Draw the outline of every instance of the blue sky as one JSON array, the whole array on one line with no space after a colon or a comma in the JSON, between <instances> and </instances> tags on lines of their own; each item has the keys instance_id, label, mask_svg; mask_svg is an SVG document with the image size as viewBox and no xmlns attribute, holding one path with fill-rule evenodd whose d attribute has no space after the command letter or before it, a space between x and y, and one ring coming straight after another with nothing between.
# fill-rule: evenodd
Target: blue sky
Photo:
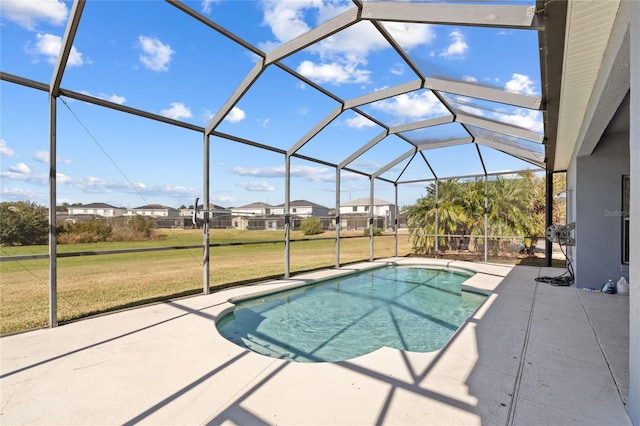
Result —
<instances>
[{"instance_id":1,"label":"blue sky","mask_svg":"<svg viewBox=\"0 0 640 426\"><path fill-rule=\"evenodd\" d=\"M257 62L257 55L163 1L87 1L61 87L205 127ZM202 196L202 134L63 97L58 100L57 204L102 202L118 206L135 207L154 202L178 208ZM534 96L541 95L536 31L386 22L384 26L427 77L445 77ZM282 60L283 64L347 101L373 91L417 80L416 75L367 20ZM281 149L288 149L339 104L276 66L270 66L215 130ZM28 200L46 205L48 194L48 94L2 81L0 85L1 201ZM1 0L0 70L49 84L72 3L56 0ZM266 53L353 6L352 2L288 1L192 1L185 4ZM284 155L219 138L211 137L211 202L227 207L259 201L275 204L284 203ZM346 111L300 149L299 154L338 164L381 132L379 125L352 111ZM362 106L361 110L375 119L397 125L449 114L431 91L422 90ZM330 207L335 207L335 169L293 157L291 164L291 200L304 199ZM490 119L505 121L542 134L541 113L448 94L447 99L459 109ZM438 177L483 173L474 143L424 152ZM349 166L369 174L412 148L406 141L391 135ZM489 172L534 168L528 163L481 145L480 150ZM466 135L459 123L443 126L410 132L406 136L424 143ZM342 171L342 201L369 196L369 180L364 176ZM404 170L401 182L434 177L419 161L406 161L382 175L393 180ZM425 182L400 185L399 206L411 204L424 193ZM375 182L376 197L394 202L393 185Z\"/></svg>"}]
</instances>

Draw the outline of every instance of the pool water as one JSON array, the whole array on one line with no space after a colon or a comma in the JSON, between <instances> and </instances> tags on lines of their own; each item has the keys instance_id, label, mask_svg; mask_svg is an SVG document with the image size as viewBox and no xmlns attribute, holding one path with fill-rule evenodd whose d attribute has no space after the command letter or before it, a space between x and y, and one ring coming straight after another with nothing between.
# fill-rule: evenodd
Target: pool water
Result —
<instances>
[{"instance_id":1,"label":"pool water","mask_svg":"<svg viewBox=\"0 0 640 426\"><path fill-rule=\"evenodd\" d=\"M440 349L487 297L483 295L461 290L461 284L473 274L449 270L392 265L328 280L302 287L238 302L234 310L221 318L217 323L220 334L238 345L267 356L301 362L333 362L351 359L376 350L383 346L415 352L428 352Z\"/></svg>"}]
</instances>

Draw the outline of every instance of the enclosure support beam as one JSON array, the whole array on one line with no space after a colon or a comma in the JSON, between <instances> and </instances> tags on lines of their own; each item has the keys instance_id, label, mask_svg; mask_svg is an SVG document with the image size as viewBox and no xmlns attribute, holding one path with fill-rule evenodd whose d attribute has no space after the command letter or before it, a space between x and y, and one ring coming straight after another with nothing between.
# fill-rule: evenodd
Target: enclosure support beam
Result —
<instances>
[{"instance_id":1,"label":"enclosure support beam","mask_svg":"<svg viewBox=\"0 0 640 426\"><path fill-rule=\"evenodd\" d=\"M488 177L485 173L484 180L484 262L487 263L488 261Z\"/></svg>"},{"instance_id":2,"label":"enclosure support beam","mask_svg":"<svg viewBox=\"0 0 640 426\"><path fill-rule=\"evenodd\" d=\"M500 133L534 142L535 143L542 143L544 139L544 135L539 134L533 131L524 129L514 125L506 123L493 121L483 118L468 114L461 113L457 113L455 121L464 124L475 126L493 132Z\"/></svg>"},{"instance_id":3,"label":"enclosure support beam","mask_svg":"<svg viewBox=\"0 0 640 426\"><path fill-rule=\"evenodd\" d=\"M284 227L285 233L284 237L285 241L284 266L284 278L287 279L290 277L290 222L291 224L290 215L290 167L291 157L287 154L285 157L285 195L284 210L285 220Z\"/></svg>"},{"instance_id":4,"label":"enclosure support beam","mask_svg":"<svg viewBox=\"0 0 640 426\"><path fill-rule=\"evenodd\" d=\"M370 188L369 211L369 260L372 261L374 260L374 214L373 216L374 210L374 180L373 176L370 176Z\"/></svg>"},{"instance_id":5,"label":"enclosure support beam","mask_svg":"<svg viewBox=\"0 0 640 426\"><path fill-rule=\"evenodd\" d=\"M455 4L436 4L393 2L367 2L367 7L363 8L362 18L368 20L381 20L395 22L408 22L428 24L465 25L471 26L528 29L538 29L544 25L544 17L535 11L535 7L526 5L474 5L473 9Z\"/></svg>"},{"instance_id":6,"label":"enclosure support beam","mask_svg":"<svg viewBox=\"0 0 640 426\"><path fill-rule=\"evenodd\" d=\"M545 231L549 226L553 225L553 172L547 171L546 176L546 183L545 206ZM553 246L552 242L545 238L545 266L550 267L552 266L552 254Z\"/></svg>"},{"instance_id":7,"label":"enclosure support beam","mask_svg":"<svg viewBox=\"0 0 640 426\"><path fill-rule=\"evenodd\" d=\"M395 195L394 204L395 208L394 219L393 223L394 229L394 256L398 258L398 219L399 215L398 198L398 184L394 182L394 191Z\"/></svg>"},{"instance_id":8,"label":"enclosure support beam","mask_svg":"<svg viewBox=\"0 0 640 426\"><path fill-rule=\"evenodd\" d=\"M57 99L53 94L49 94L49 101L50 138L49 149L49 327L55 327L58 325L57 316L57 246L56 223L56 150L57 142L56 138L57 130L57 110L56 105Z\"/></svg>"},{"instance_id":9,"label":"enclosure support beam","mask_svg":"<svg viewBox=\"0 0 640 426\"><path fill-rule=\"evenodd\" d=\"M335 230L336 234L335 249L335 268L338 269L340 268L340 232L341 228L340 219L340 191L341 187L340 180L341 171L340 168L336 167L336 185L335 192L336 190L335 217Z\"/></svg>"},{"instance_id":10,"label":"enclosure support beam","mask_svg":"<svg viewBox=\"0 0 640 426\"><path fill-rule=\"evenodd\" d=\"M210 294L210 253L209 216L210 170L210 135L204 132L203 143L203 214L204 218L203 227L203 293L206 295ZM197 205L194 206L194 211L197 211Z\"/></svg>"},{"instance_id":11,"label":"enclosure support beam","mask_svg":"<svg viewBox=\"0 0 640 426\"><path fill-rule=\"evenodd\" d=\"M438 258L439 244L438 238L439 230L439 218L438 214L439 210L438 188L439 184L439 180L437 178L435 181L435 228L434 226L435 234L435 242L434 247L435 253L435 257Z\"/></svg>"},{"instance_id":12,"label":"enclosure support beam","mask_svg":"<svg viewBox=\"0 0 640 426\"><path fill-rule=\"evenodd\" d=\"M57 245L56 222L56 207L57 195L56 188L57 182L56 178L57 170L56 162L57 140L57 98L59 94L60 86L80 20L84 6L84 0L76 0L73 4L63 39L61 44L60 53L57 59L49 88L49 129L50 133L49 146L49 213L48 217L49 225L49 326L54 327L58 326L57 313Z\"/></svg>"}]
</instances>

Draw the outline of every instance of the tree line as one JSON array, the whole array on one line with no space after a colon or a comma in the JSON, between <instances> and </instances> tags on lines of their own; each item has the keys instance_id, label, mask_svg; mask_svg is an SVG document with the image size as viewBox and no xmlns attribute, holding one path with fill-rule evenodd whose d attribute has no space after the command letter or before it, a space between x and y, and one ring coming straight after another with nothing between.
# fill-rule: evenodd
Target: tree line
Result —
<instances>
[{"instance_id":1,"label":"tree line","mask_svg":"<svg viewBox=\"0 0 640 426\"><path fill-rule=\"evenodd\" d=\"M97 217L90 220L74 222L59 221L56 225L57 242L61 244L100 242L111 241L145 241L159 238L152 219L137 215L130 218L121 226L115 226L106 219ZM0 202L0 246L19 246L47 244L49 235L48 208L29 201L20 201L16 202Z\"/></svg>"},{"instance_id":2,"label":"tree line","mask_svg":"<svg viewBox=\"0 0 640 426\"><path fill-rule=\"evenodd\" d=\"M468 236L468 251L477 251L476 237L484 236L485 210L485 179L460 180L459 178L437 181L437 203L436 198L436 181L426 186L426 195L418 199L414 205L405 207L413 250L418 253L425 253L435 249L436 211L438 216L439 248L454 248L454 241L460 241L460 236ZM526 237L525 248L534 246L545 233L545 206L546 176L537 177L534 173L523 173L513 177L498 177L487 182L487 203L488 235ZM81 222L61 222L56 225L59 244L70 243L112 241L138 241L158 238L152 219L141 216L133 216L123 226L115 227L103 217ZM48 239L48 208L28 201L0 202L0 246L47 244ZM553 223L563 223L565 214L564 198L554 200ZM554 174L554 191L557 195L565 190L565 179L563 174ZM321 228L321 224L308 220L302 228L305 235L316 234Z\"/></svg>"}]
</instances>

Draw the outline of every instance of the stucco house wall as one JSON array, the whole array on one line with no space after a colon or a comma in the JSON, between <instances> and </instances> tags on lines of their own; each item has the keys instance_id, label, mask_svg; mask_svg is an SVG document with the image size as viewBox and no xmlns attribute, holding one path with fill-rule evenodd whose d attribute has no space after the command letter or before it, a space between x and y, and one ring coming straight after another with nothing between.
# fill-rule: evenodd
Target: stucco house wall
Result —
<instances>
[{"instance_id":1,"label":"stucco house wall","mask_svg":"<svg viewBox=\"0 0 640 426\"><path fill-rule=\"evenodd\" d=\"M603 136L592 155L577 158L576 167L576 186L575 237L577 242L575 255L576 287L583 288L598 288L609 279L616 281L622 276L629 281L629 266L622 263L622 193L623 175L629 175L629 132L603 135Z\"/></svg>"}]
</instances>

